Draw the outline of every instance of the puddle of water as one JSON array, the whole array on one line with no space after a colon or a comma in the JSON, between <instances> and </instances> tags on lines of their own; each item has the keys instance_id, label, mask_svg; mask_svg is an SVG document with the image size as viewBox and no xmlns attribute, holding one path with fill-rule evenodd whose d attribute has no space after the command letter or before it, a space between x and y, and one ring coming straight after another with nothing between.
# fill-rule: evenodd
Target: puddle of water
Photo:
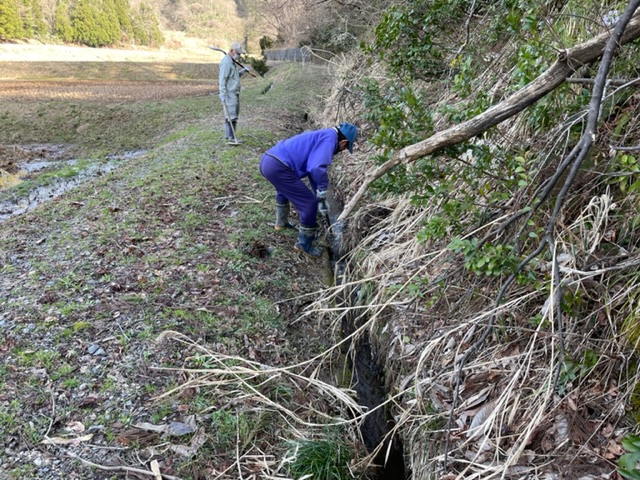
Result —
<instances>
[{"instance_id":1,"label":"puddle of water","mask_svg":"<svg viewBox=\"0 0 640 480\"><path fill-rule=\"evenodd\" d=\"M74 165L76 162L76 160L72 160L61 162L50 161L44 160L39 161L34 161L22 164L20 167L21 172L31 173L40 171L45 169L49 167L61 165Z\"/></svg>"},{"instance_id":2,"label":"puddle of water","mask_svg":"<svg viewBox=\"0 0 640 480\"><path fill-rule=\"evenodd\" d=\"M19 199L15 202L8 201L0 202L0 222L12 217L26 213L41 204L56 198L87 181L116 169L122 162L144 154L145 150L126 152L122 154L106 156L106 163L89 166L74 177L55 180L53 184L36 188L29 193L28 197ZM41 159L36 159L21 165L21 171L31 173L40 171L52 166L76 164L76 159L62 162L49 161Z\"/></svg>"}]
</instances>

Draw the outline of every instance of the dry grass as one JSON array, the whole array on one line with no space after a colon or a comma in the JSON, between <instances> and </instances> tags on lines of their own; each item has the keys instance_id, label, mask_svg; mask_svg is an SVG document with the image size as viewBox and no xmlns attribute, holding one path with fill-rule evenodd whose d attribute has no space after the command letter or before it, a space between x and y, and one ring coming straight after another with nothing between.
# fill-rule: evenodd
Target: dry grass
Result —
<instances>
[{"instance_id":1,"label":"dry grass","mask_svg":"<svg viewBox=\"0 0 640 480\"><path fill-rule=\"evenodd\" d=\"M458 478L517 478L550 468L579 469L588 464L596 471L609 470L624 423L625 406L636 388L631 353L621 329L620 318L634 318L640 257L633 255L607 268L582 271L577 268L605 239L611 219L609 198L600 196L594 198L578 219L558 233L556 257L560 257L560 285L550 281L548 293L524 286L513 291L500 305L494 306L496 288L501 282L478 279L472 274L464 273L446 248L427 248L414 239L421 224L432 212L414 208L407 200L384 204L392 212L372 229L351 252L346 271L350 281L327 292L314 306L316 312L330 315L337 324L348 315L356 316L359 327L353 335L373 335L386 362L388 375L396 378L387 402L396 420L395 430L402 435L413 472L445 473ZM546 307L561 284L564 291L594 305L563 315L559 323L554 310ZM337 299L357 298L357 302L333 309ZM491 328L487 340L477 344L486 328ZM439 447L423 448L435 442Z\"/></svg>"},{"instance_id":2,"label":"dry grass","mask_svg":"<svg viewBox=\"0 0 640 480\"><path fill-rule=\"evenodd\" d=\"M524 268L536 281L513 284L502 293L509 274L489 278L464 270L461 259L448 248L449 237L420 243L415 237L430 218L442 215L436 198L430 206L416 207L407 198L371 195L349 219L344 234L346 256L342 283L327 291L309 308L310 315L326 315L337 333L345 319L352 319L357 326L350 339L368 335L385 363L389 393L384 407L392 413L396 425L389 436L398 433L404 441L407 462L416 478L539 478L553 472L573 479L585 474L610 475L621 452L620 439L633 427L626 413L637 395L638 292L640 280L640 257L637 252L638 238L626 217L637 211L637 195L621 195L610 186L605 164L579 178L572 197L555 224L553 242ZM365 147L366 125L357 152L334 167L335 190L348 200L372 166L373 152ZM346 93L364 73L357 55L340 64L341 77L328 100L328 112L344 112L341 116L357 118L360 106ZM569 130L585 118L578 113L542 138L529 138L541 148L539 164L531 174L534 182L543 180L557 151L567 146ZM518 207L512 198L502 213L478 228L467 228L462 238L490 238ZM522 120L514 120L500 132L505 142L531 134ZM443 91L439 101L449 104L456 99ZM557 293L562 295L562 309L553 308ZM617 244L617 236L626 236L626 248ZM551 214L540 209L540 216L548 221ZM531 241L525 255L536 249ZM471 224L462 215L460 225Z\"/></svg>"}]
</instances>

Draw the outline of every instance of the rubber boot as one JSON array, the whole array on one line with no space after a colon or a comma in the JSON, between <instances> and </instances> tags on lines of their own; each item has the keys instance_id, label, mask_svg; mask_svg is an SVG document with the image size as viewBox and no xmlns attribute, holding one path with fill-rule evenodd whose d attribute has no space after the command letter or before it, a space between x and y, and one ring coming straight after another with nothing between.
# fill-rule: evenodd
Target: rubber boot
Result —
<instances>
[{"instance_id":1,"label":"rubber boot","mask_svg":"<svg viewBox=\"0 0 640 480\"><path fill-rule=\"evenodd\" d=\"M313 242L315 238L316 227L307 227L300 224L298 235L298 239L294 247L295 248L313 257L319 257L323 252L318 248L313 246Z\"/></svg>"},{"instance_id":2,"label":"rubber boot","mask_svg":"<svg viewBox=\"0 0 640 480\"><path fill-rule=\"evenodd\" d=\"M237 120L232 120L232 124L233 128L231 131L230 138L229 137L228 143L232 145L239 145L243 142L237 138L237 129L236 124L237 126Z\"/></svg>"},{"instance_id":3,"label":"rubber boot","mask_svg":"<svg viewBox=\"0 0 640 480\"><path fill-rule=\"evenodd\" d=\"M225 118L225 140L231 140L234 138L232 129L231 126L231 124L228 119L227 121Z\"/></svg>"},{"instance_id":4,"label":"rubber boot","mask_svg":"<svg viewBox=\"0 0 640 480\"><path fill-rule=\"evenodd\" d=\"M276 202L275 213L276 211L276 220L274 226L275 230L279 231L286 228L291 229L295 227L289 222L290 207L290 203L280 203Z\"/></svg>"}]
</instances>

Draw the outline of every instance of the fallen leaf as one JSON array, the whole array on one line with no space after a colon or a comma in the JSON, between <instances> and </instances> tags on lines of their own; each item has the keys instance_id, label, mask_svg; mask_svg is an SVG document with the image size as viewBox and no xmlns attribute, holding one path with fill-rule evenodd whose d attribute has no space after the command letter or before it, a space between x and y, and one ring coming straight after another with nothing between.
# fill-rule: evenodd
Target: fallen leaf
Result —
<instances>
[{"instance_id":1,"label":"fallen leaf","mask_svg":"<svg viewBox=\"0 0 640 480\"><path fill-rule=\"evenodd\" d=\"M85 431L85 426L81 422L75 421L77 422L71 422L65 426L65 430L76 433L81 433Z\"/></svg>"},{"instance_id":2,"label":"fallen leaf","mask_svg":"<svg viewBox=\"0 0 640 480\"><path fill-rule=\"evenodd\" d=\"M149 423L145 422L133 425L134 428L137 428L142 430L154 432L159 433L165 433L168 426L164 425L156 425Z\"/></svg>"},{"instance_id":3,"label":"fallen leaf","mask_svg":"<svg viewBox=\"0 0 640 480\"><path fill-rule=\"evenodd\" d=\"M204 428L200 428L196 434L192 437L191 442L189 446L185 445L170 445L170 450L174 451L174 452L187 458L190 458L196 455L200 447L206 443L207 439Z\"/></svg>"},{"instance_id":4,"label":"fallen leaf","mask_svg":"<svg viewBox=\"0 0 640 480\"><path fill-rule=\"evenodd\" d=\"M160 469L159 464L157 460L152 460L150 463L150 468L156 479L157 480L162 480L162 475Z\"/></svg>"},{"instance_id":5,"label":"fallen leaf","mask_svg":"<svg viewBox=\"0 0 640 480\"><path fill-rule=\"evenodd\" d=\"M485 423L489 418L495 409L496 405L495 399L484 405L478 412L474 417L470 426L466 434L468 438L474 438L483 433L486 428Z\"/></svg>"},{"instance_id":6,"label":"fallen leaf","mask_svg":"<svg viewBox=\"0 0 640 480\"><path fill-rule=\"evenodd\" d=\"M617 443L613 440L609 440L605 454L604 453L605 458L610 459L616 458L620 456L625 453L624 449Z\"/></svg>"},{"instance_id":7,"label":"fallen leaf","mask_svg":"<svg viewBox=\"0 0 640 480\"><path fill-rule=\"evenodd\" d=\"M89 441L93 438L93 434L89 434L84 436L71 438L55 437L47 437L40 443L44 444L57 445L78 445L81 443Z\"/></svg>"}]
</instances>

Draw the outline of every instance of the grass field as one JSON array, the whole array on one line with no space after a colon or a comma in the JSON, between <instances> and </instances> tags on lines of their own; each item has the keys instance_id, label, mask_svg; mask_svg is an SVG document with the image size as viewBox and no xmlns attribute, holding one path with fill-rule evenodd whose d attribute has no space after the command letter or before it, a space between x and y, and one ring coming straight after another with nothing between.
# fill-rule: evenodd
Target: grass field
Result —
<instances>
[{"instance_id":1,"label":"grass field","mask_svg":"<svg viewBox=\"0 0 640 480\"><path fill-rule=\"evenodd\" d=\"M313 366L302 363L327 347L329 327L299 315L326 278L327 259L312 261L291 250L295 235L272 230L272 189L259 173L257 164L261 151L279 139L311 126L304 122L326 85L327 72L319 66L280 65L262 78L246 80L238 132L245 142L239 147L229 147L222 140L222 115L209 65L145 63L142 70L128 63L60 63L16 64L0 62L0 119L5 127L0 134L0 167L8 176L43 154L49 165L0 188L0 199L27 202L35 189L73 177L126 151L138 154L120 159L117 168L87 179L60 196L3 221L0 236L0 350L5 358L0 369L0 477L14 479L123 478L140 470L150 473L157 466L168 479L248 478L249 474L286 475L288 466L280 460L298 437L347 438L340 427L321 426L336 413L329 398L320 397L289 373L299 373ZM286 426L291 420L283 411L294 412L311 423Z\"/></svg>"}]
</instances>

